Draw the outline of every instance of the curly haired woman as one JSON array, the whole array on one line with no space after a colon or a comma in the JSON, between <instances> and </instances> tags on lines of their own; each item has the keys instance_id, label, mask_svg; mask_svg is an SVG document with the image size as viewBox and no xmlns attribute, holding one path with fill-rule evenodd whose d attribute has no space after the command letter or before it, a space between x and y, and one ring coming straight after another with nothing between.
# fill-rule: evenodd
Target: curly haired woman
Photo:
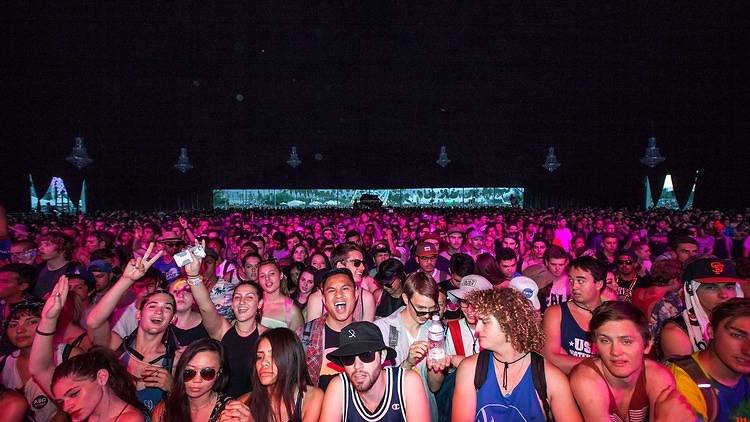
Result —
<instances>
[{"instance_id":1,"label":"curly haired woman","mask_svg":"<svg viewBox=\"0 0 750 422\"><path fill-rule=\"evenodd\" d=\"M476 333L483 351L462 361L458 370L452 408L452 420L458 422L499 420L508 421L523 421L530 420L541 421L554 419L574 422L582 420L573 397L565 374L552 364L545 361L538 353L544 342L544 336L539 315L522 293L510 288L495 289L469 293L467 300L474 304L478 318Z\"/></svg>"}]
</instances>

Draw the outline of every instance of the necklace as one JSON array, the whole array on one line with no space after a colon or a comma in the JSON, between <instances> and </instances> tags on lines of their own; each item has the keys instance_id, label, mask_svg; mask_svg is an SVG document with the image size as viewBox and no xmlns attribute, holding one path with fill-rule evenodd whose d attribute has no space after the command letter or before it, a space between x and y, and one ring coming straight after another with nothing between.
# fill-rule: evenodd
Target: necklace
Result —
<instances>
[{"instance_id":1,"label":"necklace","mask_svg":"<svg viewBox=\"0 0 750 422\"><path fill-rule=\"evenodd\" d=\"M503 372L503 383L502 387L504 391L508 389L507 384L507 380L508 370L509 366L521 360L527 356L530 352L526 352L525 354L513 361L508 361L510 362L500 360L493 351L492 355L495 360L500 363L504 365Z\"/></svg>"},{"instance_id":2,"label":"necklace","mask_svg":"<svg viewBox=\"0 0 750 422\"><path fill-rule=\"evenodd\" d=\"M576 302L576 301L573 300L569 302L571 302L577 307L593 315L593 310L592 310L581 305Z\"/></svg>"},{"instance_id":3,"label":"necklace","mask_svg":"<svg viewBox=\"0 0 750 422\"><path fill-rule=\"evenodd\" d=\"M465 319L464 321L466 324L472 338L473 343L472 344L472 352L474 353L478 353L476 346L477 346L477 338L475 335L475 330L471 328L471 327Z\"/></svg>"}]
</instances>

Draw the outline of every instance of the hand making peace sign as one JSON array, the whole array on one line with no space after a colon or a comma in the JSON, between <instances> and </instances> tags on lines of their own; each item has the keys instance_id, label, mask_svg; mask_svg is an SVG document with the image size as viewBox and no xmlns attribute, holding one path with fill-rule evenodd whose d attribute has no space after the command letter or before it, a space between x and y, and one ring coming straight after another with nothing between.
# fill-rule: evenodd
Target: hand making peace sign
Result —
<instances>
[{"instance_id":1,"label":"hand making peace sign","mask_svg":"<svg viewBox=\"0 0 750 422\"><path fill-rule=\"evenodd\" d=\"M157 252L153 257L149 258L154 248L154 242L151 242L144 254L141 258L133 259L127 264L123 271L122 277L128 279L135 281L144 276L147 271L154 263L157 260L163 255L163 251Z\"/></svg>"}]
</instances>

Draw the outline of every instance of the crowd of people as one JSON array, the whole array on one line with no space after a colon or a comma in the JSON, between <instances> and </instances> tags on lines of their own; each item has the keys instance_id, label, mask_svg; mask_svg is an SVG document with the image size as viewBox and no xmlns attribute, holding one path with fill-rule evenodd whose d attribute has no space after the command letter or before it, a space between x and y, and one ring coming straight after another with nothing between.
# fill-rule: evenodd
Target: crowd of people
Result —
<instances>
[{"instance_id":1,"label":"crowd of people","mask_svg":"<svg viewBox=\"0 0 750 422\"><path fill-rule=\"evenodd\" d=\"M9 422L22 421L403 421L747 421L750 417L750 209L738 212L700 211L583 209L569 210L492 209L264 210L219 210L178 213L102 212L90 216L28 214L7 216L0 206L0 406Z\"/></svg>"}]
</instances>

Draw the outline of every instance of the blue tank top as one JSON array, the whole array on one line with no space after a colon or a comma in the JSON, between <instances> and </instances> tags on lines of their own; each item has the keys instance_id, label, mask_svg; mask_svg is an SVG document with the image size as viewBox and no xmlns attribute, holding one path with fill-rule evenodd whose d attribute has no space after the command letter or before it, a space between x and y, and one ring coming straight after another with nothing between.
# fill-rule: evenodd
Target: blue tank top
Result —
<instances>
[{"instance_id":1,"label":"blue tank top","mask_svg":"<svg viewBox=\"0 0 750 422\"><path fill-rule=\"evenodd\" d=\"M561 346L569 355L577 357L590 357L594 356L587 332L582 329L575 320L569 309L569 302L560 303L561 315L561 322L560 327L561 331Z\"/></svg>"},{"instance_id":2,"label":"blue tank top","mask_svg":"<svg viewBox=\"0 0 750 422\"><path fill-rule=\"evenodd\" d=\"M355 389L351 385L345 373L340 374L342 382L344 397L343 421L348 422L370 422L374 421L389 422L399 422L406 421L404 402L403 385L404 369L399 367L385 367L386 377L385 395L377 409L373 412L369 411L361 400Z\"/></svg>"},{"instance_id":3,"label":"blue tank top","mask_svg":"<svg viewBox=\"0 0 750 422\"><path fill-rule=\"evenodd\" d=\"M475 422L500 422L519 422L546 421L543 410L540 404L533 381L531 364L526 370L521 380L508 397L502 396L495 372L494 360L491 359L487 369L487 376L485 381L477 392L476 405L477 412L475 418Z\"/></svg>"}]
</instances>

